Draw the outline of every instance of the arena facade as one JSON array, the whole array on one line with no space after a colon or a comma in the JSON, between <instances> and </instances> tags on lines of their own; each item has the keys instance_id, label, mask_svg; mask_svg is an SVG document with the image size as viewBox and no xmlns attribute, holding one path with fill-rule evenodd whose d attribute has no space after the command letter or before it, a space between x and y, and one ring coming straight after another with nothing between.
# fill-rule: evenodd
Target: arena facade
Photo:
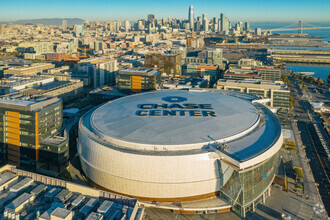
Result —
<instances>
[{"instance_id":1,"label":"arena facade","mask_svg":"<svg viewBox=\"0 0 330 220\"><path fill-rule=\"evenodd\" d=\"M143 201L168 202L178 202L199 200L219 196L227 200L232 206L232 210L242 216L249 211L253 211L256 203L263 203L266 197L270 195L270 186L275 176L279 161L278 152L283 142L280 123L276 116L264 105L251 101L249 96L244 96L225 91L215 92L196 90L166 90L133 95L111 101L90 111L83 116L79 123L79 132L78 151L84 173L94 183L113 192L138 198Z\"/></svg>"}]
</instances>

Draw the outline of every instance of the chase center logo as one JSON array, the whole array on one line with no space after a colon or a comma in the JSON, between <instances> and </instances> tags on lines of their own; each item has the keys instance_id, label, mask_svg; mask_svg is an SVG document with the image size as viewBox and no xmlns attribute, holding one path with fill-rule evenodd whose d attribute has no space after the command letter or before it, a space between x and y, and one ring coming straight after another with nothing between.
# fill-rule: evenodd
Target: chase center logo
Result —
<instances>
[{"instance_id":1,"label":"chase center logo","mask_svg":"<svg viewBox=\"0 0 330 220\"><path fill-rule=\"evenodd\" d=\"M182 103L188 101L188 99L184 97L176 96L168 96L160 99L168 103L152 104L154 103L138 104L137 106L138 110L136 111L135 115L139 117L181 117L185 116L192 117L217 117L215 113L211 104L202 104L186 103Z\"/></svg>"}]
</instances>

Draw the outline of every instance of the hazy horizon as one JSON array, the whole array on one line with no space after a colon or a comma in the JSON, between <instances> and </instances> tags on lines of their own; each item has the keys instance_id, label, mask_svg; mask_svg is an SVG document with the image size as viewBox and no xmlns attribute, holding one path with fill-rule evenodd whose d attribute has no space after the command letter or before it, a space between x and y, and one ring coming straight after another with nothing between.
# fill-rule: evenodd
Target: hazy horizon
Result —
<instances>
[{"instance_id":1,"label":"hazy horizon","mask_svg":"<svg viewBox=\"0 0 330 220\"><path fill-rule=\"evenodd\" d=\"M187 19L189 5L194 5L195 18L202 16L203 13L207 14L208 19L215 17L219 18L220 13L225 13L228 18L233 21L242 21L259 22L263 21L274 22L292 22L300 20L308 22L330 22L330 2L327 0L317 0L313 1L301 0L293 0L288 2L284 0L272 1L251 0L249 1L239 0L222 2L215 0L206 0L202 2L197 0L187 1L186 0L180 1L169 0L165 2L146 0L138 2L132 0L128 0L124 3L105 0L76 0L66 1L62 0L52 1L32 0L28 1L20 0L14 0L8 1L0 0L1 7L0 10L0 22L12 22L18 20L57 18L80 18L86 20L93 21L124 20L135 21L139 19L146 18L148 14L154 14L156 18L169 18Z\"/></svg>"}]
</instances>

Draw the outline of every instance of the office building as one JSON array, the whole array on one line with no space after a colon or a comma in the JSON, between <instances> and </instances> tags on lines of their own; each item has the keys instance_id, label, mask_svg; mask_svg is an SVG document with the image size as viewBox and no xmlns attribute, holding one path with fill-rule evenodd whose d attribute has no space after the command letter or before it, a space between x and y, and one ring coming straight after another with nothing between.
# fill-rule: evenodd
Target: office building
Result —
<instances>
[{"instance_id":1,"label":"office building","mask_svg":"<svg viewBox=\"0 0 330 220\"><path fill-rule=\"evenodd\" d=\"M217 83L217 89L227 90L231 91L240 92L251 94L266 98L269 98L269 102L267 103L270 107L281 108L290 108L290 90L287 88L286 84L281 81L276 82L264 81L255 79L235 80L220 79Z\"/></svg>"},{"instance_id":2,"label":"office building","mask_svg":"<svg viewBox=\"0 0 330 220\"><path fill-rule=\"evenodd\" d=\"M203 31L208 32L209 24L207 17L206 13L205 15L204 13L202 16L202 20L203 24L202 22L203 30Z\"/></svg>"},{"instance_id":3,"label":"office building","mask_svg":"<svg viewBox=\"0 0 330 220\"><path fill-rule=\"evenodd\" d=\"M26 95L23 93L14 93L0 98L0 126L1 132L0 136L1 148L1 160L5 161L16 166L31 170L38 170L40 169L60 171L66 167L68 159L68 138L62 140L61 143L53 144L44 140L51 139L62 127L62 100L56 97L49 97L37 95Z\"/></svg>"},{"instance_id":4,"label":"office building","mask_svg":"<svg viewBox=\"0 0 330 220\"><path fill-rule=\"evenodd\" d=\"M256 28L255 30L255 34L259 36L262 34L261 29L262 28Z\"/></svg>"},{"instance_id":5,"label":"office building","mask_svg":"<svg viewBox=\"0 0 330 220\"><path fill-rule=\"evenodd\" d=\"M169 76L181 76L181 55L177 54L146 54L145 57L145 67L152 68L156 68L160 69L161 72Z\"/></svg>"},{"instance_id":6,"label":"office building","mask_svg":"<svg viewBox=\"0 0 330 220\"><path fill-rule=\"evenodd\" d=\"M176 202L205 200L219 196L232 205L232 210L245 218L247 211L253 211L257 202L264 203L266 198L270 195L270 187L273 181L279 163L278 152L283 142L280 122L272 112L259 103L255 103L226 91L211 92L200 90L166 90L136 94L109 102L85 114L80 121L79 128L78 152L83 170L90 181L113 192L134 197L143 201L166 202ZM196 206L190 213L206 212L205 207ZM223 211L229 211L227 206Z\"/></svg>"},{"instance_id":7,"label":"office building","mask_svg":"<svg viewBox=\"0 0 330 220\"><path fill-rule=\"evenodd\" d=\"M260 67L263 66L262 62L257 60L245 58L243 58L238 61L238 67L239 67L243 69L251 69L256 67Z\"/></svg>"},{"instance_id":8,"label":"office building","mask_svg":"<svg viewBox=\"0 0 330 220\"><path fill-rule=\"evenodd\" d=\"M218 65L208 64L201 65L190 63L186 65L186 70L184 73L184 75L186 75L194 77L202 77L209 76L209 78L211 81L215 81L219 79L220 77L220 69Z\"/></svg>"},{"instance_id":9,"label":"office building","mask_svg":"<svg viewBox=\"0 0 330 220\"><path fill-rule=\"evenodd\" d=\"M271 68L258 68L258 73L261 77L262 80L276 81L280 81L281 79L281 69Z\"/></svg>"},{"instance_id":10,"label":"office building","mask_svg":"<svg viewBox=\"0 0 330 220\"><path fill-rule=\"evenodd\" d=\"M218 32L218 20L215 16L213 19L212 27L212 31L214 32Z\"/></svg>"},{"instance_id":11,"label":"office building","mask_svg":"<svg viewBox=\"0 0 330 220\"><path fill-rule=\"evenodd\" d=\"M149 14L147 17L148 24L149 23L153 23L155 18L156 17L152 14Z\"/></svg>"},{"instance_id":12,"label":"office building","mask_svg":"<svg viewBox=\"0 0 330 220\"><path fill-rule=\"evenodd\" d=\"M151 69L123 69L118 71L117 80L117 89L120 91L128 93L135 92L141 92L146 91L155 90L160 88L161 80L160 81L161 72L157 70Z\"/></svg>"},{"instance_id":13,"label":"office building","mask_svg":"<svg viewBox=\"0 0 330 220\"><path fill-rule=\"evenodd\" d=\"M94 51L97 53L101 52L102 50L103 52L103 42L101 41L95 41L94 44Z\"/></svg>"},{"instance_id":14,"label":"office building","mask_svg":"<svg viewBox=\"0 0 330 220\"><path fill-rule=\"evenodd\" d=\"M249 22L245 22L245 27L244 28L246 32L250 32L251 31L250 24Z\"/></svg>"},{"instance_id":15,"label":"office building","mask_svg":"<svg viewBox=\"0 0 330 220\"><path fill-rule=\"evenodd\" d=\"M251 69L239 68L231 66L229 68L224 74L223 78L226 79L236 80L253 79L260 79L259 75L258 74L255 70Z\"/></svg>"},{"instance_id":16,"label":"office building","mask_svg":"<svg viewBox=\"0 0 330 220\"><path fill-rule=\"evenodd\" d=\"M36 64L31 64L30 66L12 67L6 70L4 70L4 74L7 75L36 75L50 69L52 69L56 66L54 64L48 63L34 63Z\"/></svg>"},{"instance_id":17,"label":"office building","mask_svg":"<svg viewBox=\"0 0 330 220\"><path fill-rule=\"evenodd\" d=\"M67 20L62 20L62 30L65 31L67 30Z\"/></svg>"},{"instance_id":18,"label":"office building","mask_svg":"<svg viewBox=\"0 0 330 220\"><path fill-rule=\"evenodd\" d=\"M210 49L202 50L202 51L198 53L197 57L186 57L185 59L185 63L187 64L191 63L200 64L207 64L218 65L222 70L223 66L223 51L221 48L218 48L214 49Z\"/></svg>"},{"instance_id":19,"label":"office building","mask_svg":"<svg viewBox=\"0 0 330 220\"><path fill-rule=\"evenodd\" d=\"M194 8L191 4L189 7L189 11L188 16L189 26L190 30L194 31Z\"/></svg>"},{"instance_id":20,"label":"office building","mask_svg":"<svg viewBox=\"0 0 330 220\"><path fill-rule=\"evenodd\" d=\"M24 90L25 89L40 85L46 85L50 83L54 82L54 78L46 76L47 77L33 76L26 77L16 76L12 76L1 80L0 85L0 95L10 94L13 93Z\"/></svg>"},{"instance_id":21,"label":"office building","mask_svg":"<svg viewBox=\"0 0 330 220\"><path fill-rule=\"evenodd\" d=\"M229 31L230 27L229 20L222 12L220 15L220 27L219 31L222 32L224 32Z\"/></svg>"},{"instance_id":22,"label":"office building","mask_svg":"<svg viewBox=\"0 0 330 220\"><path fill-rule=\"evenodd\" d=\"M83 33L83 25L76 25L74 30L75 32L75 36L81 36Z\"/></svg>"},{"instance_id":23,"label":"office building","mask_svg":"<svg viewBox=\"0 0 330 220\"><path fill-rule=\"evenodd\" d=\"M125 20L125 32L129 32L130 28L130 24L128 20Z\"/></svg>"}]
</instances>

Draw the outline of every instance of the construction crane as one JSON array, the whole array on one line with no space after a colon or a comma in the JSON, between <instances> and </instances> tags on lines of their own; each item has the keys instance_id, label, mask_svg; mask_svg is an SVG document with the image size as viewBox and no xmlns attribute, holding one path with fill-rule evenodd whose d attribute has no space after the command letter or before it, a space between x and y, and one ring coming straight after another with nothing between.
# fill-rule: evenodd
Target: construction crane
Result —
<instances>
[{"instance_id":1,"label":"construction crane","mask_svg":"<svg viewBox=\"0 0 330 220\"><path fill-rule=\"evenodd\" d=\"M87 50L89 51L93 49L87 49L87 47L86 45L84 48L79 48L79 49L84 51L84 55L83 56L79 56L79 58L84 59L84 58L88 58L87 54Z\"/></svg>"}]
</instances>

